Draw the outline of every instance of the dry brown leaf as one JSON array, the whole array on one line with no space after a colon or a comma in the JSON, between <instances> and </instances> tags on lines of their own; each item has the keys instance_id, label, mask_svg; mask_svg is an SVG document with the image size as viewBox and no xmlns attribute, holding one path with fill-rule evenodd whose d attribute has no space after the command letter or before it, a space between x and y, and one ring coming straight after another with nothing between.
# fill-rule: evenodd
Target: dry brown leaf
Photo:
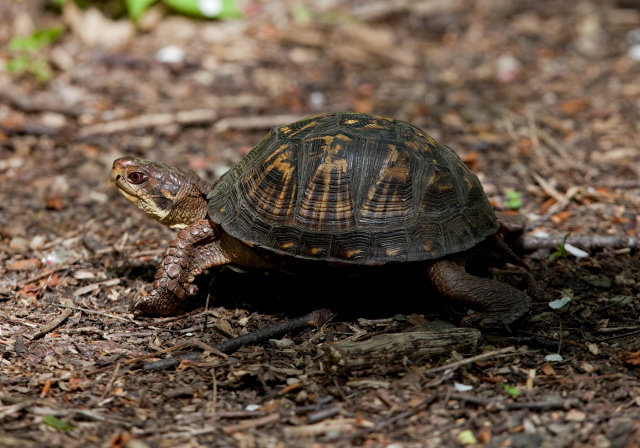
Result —
<instances>
[{"instance_id":1,"label":"dry brown leaf","mask_svg":"<svg viewBox=\"0 0 640 448\"><path fill-rule=\"evenodd\" d=\"M544 214L546 214L553 205L557 203L557 200L554 198L548 198L540 207L539 209L539 213Z\"/></svg>"},{"instance_id":2,"label":"dry brown leaf","mask_svg":"<svg viewBox=\"0 0 640 448\"><path fill-rule=\"evenodd\" d=\"M31 270L35 270L41 268L42 264L40 260L36 258L32 258L28 259L16 260L12 262L7 266L8 270L12 271Z\"/></svg>"},{"instance_id":3,"label":"dry brown leaf","mask_svg":"<svg viewBox=\"0 0 640 448\"><path fill-rule=\"evenodd\" d=\"M559 110L562 114L570 116L575 115L581 112L587 108L590 104L589 100L584 98L576 99L567 100L559 104Z\"/></svg>"},{"instance_id":4,"label":"dry brown leaf","mask_svg":"<svg viewBox=\"0 0 640 448\"><path fill-rule=\"evenodd\" d=\"M550 220L555 224L559 224L563 222L572 215L570 211L562 211L551 216Z\"/></svg>"},{"instance_id":5,"label":"dry brown leaf","mask_svg":"<svg viewBox=\"0 0 640 448\"><path fill-rule=\"evenodd\" d=\"M542 371L545 375L550 376L555 376L556 374L556 372L553 367L549 362L542 367Z\"/></svg>"},{"instance_id":6,"label":"dry brown leaf","mask_svg":"<svg viewBox=\"0 0 640 448\"><path fill-rule=\"evenodd\" d=\"M640 366L640 351L636 351L636 352L627 353L624 355L622 359L624 363L635 366Z\"/></svg>"}]
</instances>

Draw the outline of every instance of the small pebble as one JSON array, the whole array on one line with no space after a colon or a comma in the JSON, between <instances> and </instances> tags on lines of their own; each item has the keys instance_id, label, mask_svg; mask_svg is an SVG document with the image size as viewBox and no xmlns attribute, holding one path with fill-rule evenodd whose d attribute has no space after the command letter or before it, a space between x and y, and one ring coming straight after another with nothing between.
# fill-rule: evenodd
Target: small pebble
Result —
<instances>
[{"instance_id":1,"label":"small pebble","mask_svg":"<svg viewBox=\"0 0 640 448\"><path fill-rule=\"evenodd\" d=\"M461 392L465 392L470 391L474 389L474 387L470 385L467 385L456 382L454 382L454 386L455 390Z\"/></svg>"},{"instance_id":2,"label":"small pebble","mask_svg":"<svg viewBox=\"0 0 640 448\"><path fill-rule=\"evenodd\" d=\"M183 50L179 47L174 45L170 45L163 48L157 51L155 57L158 62L165 63L175 64L182 63L185 58L185 54Z\"/></svg>"},{"instance_id":3,"label":"small pebble","mask_svg":"<svg viewBox=\"0 0 640 448\"><path fill-rule=\"evenodd\" d=\"M571 302L571 298L567 296L565 296L560 299L555 300L550 302L549 304L550 308L555 309L560 309L570 302Z\"/></svg>"}]
</instances>

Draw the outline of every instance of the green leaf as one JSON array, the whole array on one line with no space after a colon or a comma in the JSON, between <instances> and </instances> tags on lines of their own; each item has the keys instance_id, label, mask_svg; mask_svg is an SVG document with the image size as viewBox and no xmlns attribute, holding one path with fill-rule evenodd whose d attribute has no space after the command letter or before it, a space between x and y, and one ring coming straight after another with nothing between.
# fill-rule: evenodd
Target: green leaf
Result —
<instances>
[{"instance_id":1,"label":"green leaf","mask_svg":"<svg viewBox=\"0 0 640 448\"><path fill-rule=\"evenodd\" d=\"M156 0L125 0L126 5L129 17L134 21L139 19L144 13Z\"/></svg>"},{"instance_id":2,"label":"green leaf","mask_svg":"<svg viewBox=\"0 0 640 448\"><path fill-rule=\"evenodd\" d=\"M64 30L64 28L60 26L46 29L40 29L33 32L30 36L24 37L15 37L11 39L8 45L9 49L14 51L29 52L34 52L49 44L57 39L61 35Z\"/></svg>"},{"instance_id":3,"label":"green leaf","mask_svg":"<svg viewBox=\"0 0 640 448\"><path fill-rule=\"evenodd\" d=\"M21 55L9 60L6 64L6 68L8 72L17 75L24 73L29 65L29 60L26 55Z\"/></svg>"},{"instance_id":4,"label":"green leaf","mask_svg":"<svg viewBox=\"0 0 640 448\"><path fill-rule=\"evenodd\" d=\"M501 384L502 387L510 396L515 397L519 396L520 395L520 391L515 387L511 385L505 384Z\"/></svg>"},{"instance_id":5,"label":"green leaf","mask_svg":"<svg viewBox=\"0 0 640 448\"><path fill-rule=\"evenodd\" d=\"M49 2L53 7L57 9L61 9L68 0L50 0L50 2Z\"/></svg>"},{"instance_id":6,"label":"green leaf","mask_svg":"<svg viewBox=\"0 0 640 448\"><path fill-rule=\"evenodd\" d=\"M58 39L63 32L65 27L59 26L55 27L44 29L40 29L35 31L32 36L39 44L40 48L53 42Z\"/></svg>"},{"instance_id":7,"label":"green leaf","mask_svg":"<svg viewBox=\"0 0 640 448\"><path fill-rule=\"evenodd\" d=\"M469 445L478 444L477 440L475 436L471 430L465 430L461 432L460 432L457 437L458 442L463 445Z\"/></svg>"},{"instance_id":8,"label":"green leaf","mask_svg":"<svg viewBox=\"0 0 640 448\"><path fill-rule=\"evenodd\" d=\"M292 15L295 22L300 23L304 23L309 22L312 18L312 14L310 10L305 5L301 4L297 4L292 11Z\"/></svg>"},{"instance_id":9,"label":"green leaf","mask_svg":"<svg viewBox=\"0 0 640 448\"><path fill-rule=\"evenodd\" d=\"M522 192L512 190L508 190L504 192L508 200L504 204L506 207L512 210L516 210L522 207L522 199L521 201Z\"/></svg>"},{"instance_id":10,"label":"green leaf","mask_svg":"<svg viewBox=\"0 0 640 448\"><path fill-rule=\"evenodd\" d=\"M557 245L558 250L557 250L550 254L548 261L551 262L560 257L565 259L568 258L568 254L566 250L565 245L567 240L570 235L570 233L569 233L564 236L563 241L562 243L558 244Z\"/></svg>"},{"instance_id":11,"label":"green leaf","mask_svg":"<svg viewBox=\"0 0 640 448\"><path fill-rule=\"evenodd\" d=\"M45 415L43 418L44 423L50 426L55 429L62 431L71 431L75 429L75 427L66 423L52 415Z\"/></svg>"},{"instance_id":12,"label":"green leaf","mask_svg":"<svg viewBox=\"0 0 640 448\"><path fill-rule=\"evenodd\" d=\"M52 76L52 72L50 67L48 63L43 59L39 59L32 61L28 69L29 72L34 76L35 76L38 81L45 82L49 80Z\"/></svg>"}]
</instances>

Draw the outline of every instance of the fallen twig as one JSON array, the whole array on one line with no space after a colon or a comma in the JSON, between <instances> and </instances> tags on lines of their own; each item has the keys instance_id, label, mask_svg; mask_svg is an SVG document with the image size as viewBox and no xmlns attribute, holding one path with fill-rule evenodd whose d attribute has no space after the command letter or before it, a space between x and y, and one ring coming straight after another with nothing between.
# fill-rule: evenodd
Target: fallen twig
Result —
<instances>
[{"instance_id":1,"label":"fallen twig","mask_svg":"<svg viewBox=\"0 0 640 448\"><path fill-rule=\"evenodd\" d=\"M159 328L137 322L133 319L125 318L111 314L93 310L67 305L59 304L55 304L55 306L83 312L85 313L98 315L118 320L121 320L126 322L131 323L148 328L159 330Z\"/></svg>"},{"instance_id":2,"label":"fallen twig","mask_svg":"<svg viewBox=\"0 0 640 448\"><path fill-rule=\"evenodd\" d=\"M280 413L274 413L263 417L245 421L235 425L231 425L223 428L222 430L225 434L230 435L238 432L245 431L249 429L267 425L267 424L274 423L280 419Z\"/></svg>"},{"instance_id":3,"label":"fallen twig","mask_svg":"<svg viewBox=\"0 0 640 448\"><path fill-rule=\"evenodd\" d=\"M490 406L498 406L502 408L510 410L527 409L549 410L552 409L569 409L580 405L582 403L577 399L538 401L516 402L507 402L497 398L493 399L483 398L476 396L472 396L459 393L448 393L448 398L465 402L485 407Z\"/></svg>"},{"instance_id":4,"label":"fallen twig","mask_svg":"<svg viewBox=\"0 0 640 448\"><path fill-rule=\"evenodd\" d=\"M342 410L342 406L333 406L323 409L319 410L309 414L307 417L310 424L316 423L336 415Z\"/></svg>"},{"instance_id":5,"label":"fallen twig","mask_svg":"<svg viewBox=\"0 0 640 448\"><path fill-rule=\"evenodd\" d=\"M18 283L17 287L22 288L28 284L49 276L59 271L64 270L69 268L79 260L79 258L71 261L63 265L60 265L54 268L43 271Z\"/></svg>"},{"instance_id":6,"label":"fallen twig","mask_svg":"<svg viewBox=\"0 0 640 448\"><path fill-rule=\"evenodd\" d=\"M217 118L217 113L211 109L195 109L170 113L154 114L147 114L120 120L116 120L83 127L76 136L75 141L81 140L89 136L99 134L111 134L139 128L145 128L170 125L171 124L188 124L209 123L213 121Z\"/></svg>"},{"instance_id":7,"label":"fallen twig","mask_svg":"<svg viewBox=\"0 0 640 448\"><path fill-rule=\"evenodd\" d=\"M283 115L260 116L246 117L229 117L219 120L214 126L214 132L223 132L229 129L240 130L269 129L276 126L280 126L300 120L307 117L300 115L287 114Z\"/></svg>"},{"instance_id":8,"label":"fallen twig","mask_svg":"<svg viewBox=\"0 0 640 448\"><path fill-rule=\"evenodd\" d=\"M631 336L638 334L640 334L640 330L634 330L636 331L631 331L629 332L602 338L595 341L593 342L599 343L606 342L611 340L623 338Z\"/></svg>"},{"instance_id":9,"label":"fallen twig","mask_svg":"<svg viewBox=\"0 0 640 448\"><path fill-rule=\"evenodd\" d=\"M463 366L476 362L499 357L516 352L516 348L513 346L495 350L471 357L442 366L430 369L423 372L424 375L429 376L448 370L455 370Z\"/></svg>"},{"instance_id":10,"label":"fallen twig","mask_svg":"<svg viewBox=\"0 0 640 448\"><path fill-rule=\"evenodd\" d=\"M640 237L636 237L623 235L603 235L589 236L583 235L573 236L567 238L566 242L574 246L587 250L591 250L607 248L615 249L626 248L640 248ZM520 239L522 247L525 251L532 251L543 248L554 249L565 243L564 236L551 236L545 237L525 236Z\"/></svg>"},{"instance_id":11,"label":"fallen twig","mask_svg":"<svg viewBox=\"0 0 640 448\"><path fill-rule=\"evenodd\" d=\"M182 349L187 347L192 344L186 343L180 343L182 344L177 344L169 348L156 352L145 355L127 360L117 364L120 365L125 365L137 362L153 357L173 351ZM113 366L109 365L84 373L88 376L103 372L110 369Z\"/></svg>"},{"instance_id":12,"label":"fallen twig","mask_svg":"<svg viewBox=\"0 0 640 448\"><path fill-rule=\"evenodd\" d=\"M321 309L300 317L283 321L263 327L253 332L233 338L212 346L213 349L218 350L223 353L232 353L244 346L254 344L258 342L281 334L286 333L311 325L320 325L328 320L330 315L330 311L326 309ZM201 352L190 352L179 357L169 358L146 364L143 369L149 371L163 370L177 366L181 360L195 360L200 358Z\"/></svg>"},{"instance_id":13,"label":"fallen twig","mask_svg":"<svg viewBox=\"0 0 640 448\"><path fill-rule=\"evenodd\" d=\"M0 99L1 99L10 104L15 108L28 113L52 112L75 118L79 117L83 112L83 108L77 108L67 107L59 103L53 104L50 102L38 101L33 99L31 95L24 94L6 89L0 89Z\"/></svg>"},{"instance_id":14,"label":"fallen twig","mask_svg":"<svg viewBox=\"0 0 640 448\"><path fill-rule=\"evenodd\" d=\"M41 328L39 331L32 335L24 335L28 338L32 340L37 339L45 335L53 330L59 326L69 317L74 313L71 309L65 309L60 315L55 318L48 324Z\"/></svg>"},{"instance_id":15,"label":"fallen twig","mask_svg":"<svg viewBox=\"0 0 640 448\"><path fill-rule=\"evenodd\" d=\"M325 357L333 370L351 371L373 368L377 371L382 371L386 372L403 369L405 362L417 363L426 358L449 353L453 350L464 355L475 353L481 334L477 329L467 328L448 328L437 331L433 330L423 330L389 334L382 334L376 335L367 340L358 342L350 341L340 341L324 345Z\"/></svg>"}]
</instances>

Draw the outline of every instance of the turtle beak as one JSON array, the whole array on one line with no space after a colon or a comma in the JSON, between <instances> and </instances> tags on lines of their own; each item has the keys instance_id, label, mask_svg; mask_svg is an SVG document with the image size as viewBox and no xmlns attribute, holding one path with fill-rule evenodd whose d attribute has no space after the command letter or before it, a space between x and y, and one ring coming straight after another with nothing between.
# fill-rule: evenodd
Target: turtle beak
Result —
<instances>
[{"instance_id":1,"label":"turtle beak","mask_svg":"<svg viewBox=\"0 0 640 448\"><path fill-rule=\"evenodd\" d=\"M132 157L122 157L114 161L110 175L111 181L115 183L117 189L120 194L133 204L137 205L139 199L134 188L125 180L127 170L137 161Z\"/></svg>"},{"instance_id":2,"label":"turtle beak","mask_svg":"<svg viewBox=\"0 0 640 448\"><path fill-rule=\"evenodd\" d=\"M126 171L126 169L134 163L134 159L131 157L121 157L123 158L116 159L113 163L111 172L110 177L112 182L116 182L117 183L119 179L121 179Z\"/></svg>"}]
</instances>

